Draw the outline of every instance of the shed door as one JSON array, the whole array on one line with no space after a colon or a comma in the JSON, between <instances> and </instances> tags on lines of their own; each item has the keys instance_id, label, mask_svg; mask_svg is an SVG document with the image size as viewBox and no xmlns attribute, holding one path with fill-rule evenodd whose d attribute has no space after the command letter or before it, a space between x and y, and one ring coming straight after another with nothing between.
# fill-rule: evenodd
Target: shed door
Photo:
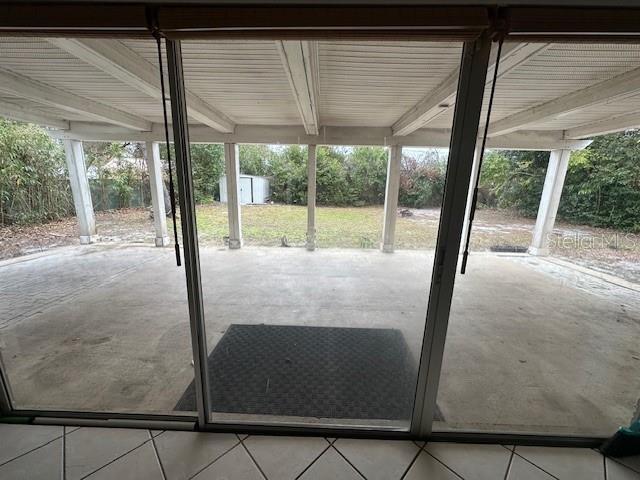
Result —
<instances>
[{"instance_id":1,"label":"shed door","mask_svg":"<svg viewBox=\"0 0 640 480\"><path fill-rule=\"evenodd\" d=\"M248 204L252 203L252 177L240 177L240 204Z\"/></svg>"}]
</instances>

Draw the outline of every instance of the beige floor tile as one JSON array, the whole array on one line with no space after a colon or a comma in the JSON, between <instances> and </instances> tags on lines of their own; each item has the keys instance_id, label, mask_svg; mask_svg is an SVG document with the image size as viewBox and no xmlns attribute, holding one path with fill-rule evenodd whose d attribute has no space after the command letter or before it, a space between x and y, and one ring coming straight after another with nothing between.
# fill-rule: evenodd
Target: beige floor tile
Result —
<instances>
[{"instance_id":1,"label":"beige floor tile","mask_svg":"<svg viewBox=\"0 0 640 480\"><path fill-rule=\"evenodd\" d=\"M640 473L640 455L636 455L634 456L624 457L620 458L616 458L615 461L624 465L638 473Z\"/></svg>"},{"instance_id":2,"label":"beige floor tile","mask_svg":"<svg viewBox=\"0 0 640 480\"><path fill-rule=\"evenodd\" d=\"M431 442L424 447L427 451L458 474L468 480L494 480L498 478L504 478L508 467L511 452L500 445L462 444Z\"/></svg>"},{"instance_id":3,"label":"beige floor tile","mask_svg":"<svg viewBox=\"0 0 640 480\"><path fill-rule=\"evenodd\" d=\"M329 448L322 456L309 467L300 478L300 480L362 480L363 477L333 448Z\"/></svg>"},{"instance_id":4,"label":"beige floor tile","mask_svg":"<svg viewBox=\"0 0 640 480\"><path fill-rule=\"evenodd\" d=\"M433 457L426 452L422 451L416 460L412 465L404 479L405 480L460 480L460 477L455 474Z\"/></svg>"},{"instance_id":5,"label":"beige floor tile","mask_svg":"<svg viewBox=\"0 0 640 480\"><path fill-rule=\"evenodd\" d=\"M154 440L160 460L168 480L188 479L211 463L240 442L235 434L222 433L171 431L165 431L162 435L156 436Z\"/></svg>"},{"instance_id":6,"label":"beige floor tile","mask_svg":"<svg viewBox=\"0 0 640 480\"><path fill-rule=\"evenodd\" d=\"M607 457L606 464L607 480L640 480L640 473L637 472L625 466L620 464L613 460Z\"/></svg>"},{"instance_id":7,"label":"beige floor tile","mask_svg":"<svg viewBox=\"0 0 640 480\"><path fill-rule=\"evenodd\" d=\"M139 446L150 439L149 431L140 429L106 428L81 427L66 436L66 448L65 455L67 480L77 480L95 471L101 467Z\"/></svg>"},{"instance_id":8,"label":"beige floor tile","mask_svg":"<svg viewBox=\"0 0 640 480\"><path fill-rule=\"evenodd\" d=\"M1 466L0 467L0 479L5 480L60 480L62 477L62 455L63 441L61 438L51 442Z\"/></svg>"},{"instance_id":9,"label":"beige floor tile","mask_svg":"<svg viewBox=\"0 0 640 480\"><path fill-rule=\"evenodd\" d=\"M194 477L194 480L260 480L265 479L242 445L239 444L211 465Z\"/></svg>"},{"instance_id":10,"label":"beige floor tile","mask_svg":"<svg viewBox=\"0 0 640 480\"><path fill-rule=\"evenodd\" d=\"M281 480L294 479L315 459L330 445L323 437L283 437L255 435L244 441L249 451L268 478Z\"/></svg>"},{"instance_id":11,"label":"beige floor tile","mask_svg":"<svg viewBox=\"0 0 640 480\"><path fill-rule=\"evenodd\" d=\"M111 463L89 476L86 480L162 480L162 472L151 442L147 442L126 455Z\"/></svg>"},{"instance_id":12,"label":"beige floor tile","mask_svg":"<svg viewBox=\"0 0 640 480\"><path fill-rule=\"evenodd\" d=\"M334 445L368 480L385 480L400 479L416 456L419 450L415 443L408 441L349 439L337 439Z\"/></svg>"},{"instance_id":13,"label":"beige floor tile","mask_svg":"<svg viewBox=\"0 0 640 480\"><path fill-rule=\"evenodd\" d=\"M0 424L0 464L2 464L45 444L63 435L63 427L55 426L27 425L7 424Z\"/></svg>"},{"instance_id":14,"label":"beige floor tile","mask_svg":"<svg viewBox=\"0 0 640 480\"><path fill-rule=\"evenodd\" d=\"M520 455L554 476L562 480L604 480L604 464L603 457L597 452L590 449L582 448L564 448L542 447L517 446L515 450L516 454Z\"/></svg>"},{"instance_id":15,"label":"beige floor tile","mask_svg":"<svg viewBox=\"0 0 640 480\"><path fill-rule=\"evenodd\" d=\"M517 455L514 455L512 461L507 478L507 480L554 480L552 476L549 475L542 470Z\"/></svg>"}]
</instances>

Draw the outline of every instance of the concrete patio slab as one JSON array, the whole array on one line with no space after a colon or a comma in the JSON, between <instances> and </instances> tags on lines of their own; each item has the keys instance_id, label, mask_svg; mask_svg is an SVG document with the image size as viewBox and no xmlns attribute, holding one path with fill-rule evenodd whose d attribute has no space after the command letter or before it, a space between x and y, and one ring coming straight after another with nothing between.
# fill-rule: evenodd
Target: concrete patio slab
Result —
<instances>
[{"instance_id":1,"label":"concrete patio slab","mask_svg":"<svg viewBox=\"0 0 640 480\"><path fill-rule=\"evenodd\" d=\"M438 401L446 422L435 428L558 433L610 434L618 425L629 421L640 390L640 380L628 373L640 365L637 339L640 335L640 293L579 270L527 256L473 254L466 275L458 277L455 291ZM102 244L60 249L0 265L0 346L17 408L125 412L170 413L193 377L184 269L176 267L172 249ZM201 259L208 347L211 351L231 323L248 323L383 328L397 328L402 332L417 365L424 326L432 257L430 251L398 251L392 255L374 251L253 247L236 250L202 248Z\"/></svg>"}]
</instances>

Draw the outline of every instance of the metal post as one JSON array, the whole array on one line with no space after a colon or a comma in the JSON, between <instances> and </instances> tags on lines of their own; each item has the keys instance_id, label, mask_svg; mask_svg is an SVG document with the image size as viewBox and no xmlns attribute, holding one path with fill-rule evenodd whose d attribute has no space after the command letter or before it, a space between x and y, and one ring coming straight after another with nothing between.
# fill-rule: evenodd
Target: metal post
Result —
<instances>
[{"instance_id":1,"label":"metal post","mask_svg":"<svg viewBox=\"0 0 640 480\"><path fill-rule=\"evenodd\" d=\"M425 437L430 434L434 415L454 284L469 187L491 46L490 38L485 35L478 39L464 44L454 115L444 196L439 226L431 283L414 410L411 426L412 433Z\"/></svg>"},{"instance_id":2,"label":"metal post","mask_svg":"<svg viewBox=\"0 0 640 480\"><path fill-rule=\"evenodd\" d=\"M309 252L315 250L316 246L316 145L308 145L307 176L308 176L307 199L307 223L306 248Z\"/></svg>"},{"instance_id":3,"label":"metal post","mask_svg":"<svg viewBox=\"0 0 640 480\"><path fill-rule=\"evenodd\" d=\"M199 426L204 427L207 422L210 409L209 392L209 382L207 368L207 351L198 244L189 139L181 49L180 41L166 40L166 45L171 103L172 123L176 161L177 189L179 200L182 231L183 252L188 298L193 355L196 392Z\"/></svg>"}]
</instances>

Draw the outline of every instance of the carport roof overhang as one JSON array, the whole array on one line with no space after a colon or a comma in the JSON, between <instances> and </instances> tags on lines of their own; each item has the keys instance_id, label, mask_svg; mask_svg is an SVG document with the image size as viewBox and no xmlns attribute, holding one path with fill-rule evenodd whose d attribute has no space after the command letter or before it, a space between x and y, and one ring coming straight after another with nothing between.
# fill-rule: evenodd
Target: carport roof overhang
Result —
<instances>
[{"instance_id":1,"label":"carport roof overhang","mask_svg":"<svg viewBox=\"0 0 640 480\"><path fill-rule=\"evenodd\" d=\"M493 2L459 2L447 8L420 1L392 9L378 1L363 17L363 4L318 6L262 3L250 11L240 2L225 6L195 3L175 11L173 2L153 2L158 7L150 11L144 3L100 2L104 8L81 1L62 4L41 1L37 8L55 9L27 20L34 4L6 4L0 25L0 89L0 115L51 127L53 136L86 140L163 141L162 109L156 45L148 30L150 21L169 37L184 38L182 49L191 138L193 142L294 143L364 145L448 146L455 100L462 41L487 31L508 33L500 61L496 96L489 132L489 148L540 149L581 148L591 136L640 127L640 46L632 41L640 31L640 10L626 8L584 9L569 22L558 22L573 10L569 5L598 5L598 2L563 2L564 8L533 7L537 2L509 2L510 7L493 10ZM492 78L497 59L493 50L487 80ZM78 12L91 5L93 14L82 17ZM120 38L86 38L97 33L103 36L118 34ZM490 86L487 81L484 104L486 109ZM113 13L131 11L119 19ZM130 39L134 28L142 28Z\"/></svg>"}]
</instances>

